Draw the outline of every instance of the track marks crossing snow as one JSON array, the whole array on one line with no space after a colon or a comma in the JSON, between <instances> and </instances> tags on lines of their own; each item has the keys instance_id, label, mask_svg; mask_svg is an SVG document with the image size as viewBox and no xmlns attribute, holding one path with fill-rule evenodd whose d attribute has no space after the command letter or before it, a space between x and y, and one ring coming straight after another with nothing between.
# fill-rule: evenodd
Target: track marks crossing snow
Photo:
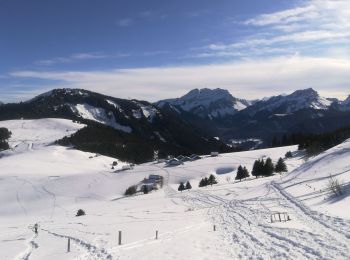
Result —
<instances>
[{"instance_id":1,"label":"track marks crossing snow","mask_svg":"<svg viewBox=\"0 0 350 260\"><path fill-rule=\"evenodd\" d=\"M348 259L349 246L348 231L350 225L341 219L326 217L321 214L315 214L292 197L287 195L283 190L279 190L275 183L266 185L266 196L245 200L227 200L219 196L211 194L207 191L196 191L186 192L177 195L186 203L196 208L208 208L208 218L218 226L220 234L226 243L225 247L230 255L235 258L254 259L274 258L293 259ZM281 228L274 226L269 223L269 217L272 206L282 208L298 219L298 221L310 229L287 228Z\"/></svg>"}]
</instances>

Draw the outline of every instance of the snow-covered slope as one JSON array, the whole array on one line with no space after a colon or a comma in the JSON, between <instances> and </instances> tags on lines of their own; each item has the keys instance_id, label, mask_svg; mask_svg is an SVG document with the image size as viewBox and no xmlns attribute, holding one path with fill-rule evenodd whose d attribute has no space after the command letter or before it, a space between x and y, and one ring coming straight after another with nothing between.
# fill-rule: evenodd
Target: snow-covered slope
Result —
<instances>
[{"instance_id":1,"label":"snow-covered slope","mask_svg":"<svg viewBox=\"0 0 350 260\"><path fill-rule=\"evenodd\" d=\"M209 89L206 88L202 89L194 89L189 92L185 95L179 98L159 101L157 105L162 107L166 104L170 104L174 106L182 109L186 111L202 117L207 117L211 118L222 117L226 115L233 115L238 111L242 110L250 105L249 101L233 97L227 90L216 88L218 89Z\"/></svg>"},{"instance_id":2,"label":"snow-covered slope","mask_svg":"<svg viewBox=\"0 0 350 260\"><path fill-rule=\"evenodd\" d=\"M106 113L106 111L102 108L91 106L87 104L78 104L76 105L72 105L70 106L73 112L85 119L86 119L98 122L112 127L116 129L127 133L131 133L132 131L131 127L122 125L116 122L116 120L113 113L111 112Z\"/></svg>"},{"instance_id":3,"label":"snow-covered slope","mask_svg":"<svg viewBox=\"0 0 350 260\"><path fill-rule=\"evenodd\" d=\"M350 140L349 140L329 150L310 160L283 178L280 184L284 189L295 197L299 198L307 205L312 207L313 209L337 216L341 216L350 219L350 145ZM344 195L339 197L333 196L328 186L330 179L330 175L339 180L343 185Z\"/></svg>"},{"instance_id":4,"label":"snow-covered slope","mask_svg":"<svg viewBox=\"0 0 350 260\"><path fill-rule=\"evenodd\" d=\"M167 167L162 163L151 163L136 165L133 169L116 172L126 164L119 161L115 169L110 169L114 159L54 145L38 146L34 149L21 152L14 151L12 155L0 158L0 259L190 259L302 259L348 259L350 231L350 222L339 217L335 218L311 211L303 203L303 194L298 194L289 187L294 185L294 180L305 180L314 165L321 172L320 176L327 175L324 167L333 160L339 162L335 172L345 171L349 144L345 143L299 167L303 162L296 146L285 147L236 153L221 154L217 157L207 157L175 167ZM282 178L278 176L266 178L249 178L241 182L234 180L238 165L244 165L250 170L255 159L270 157L275 161L288 151L292 151L294 157L285 161L291 173ZM126 188L139 182L150 174L158 174L165 177L164 188L145 195L141 194L131 197L122 197ZM198 188L199 179L213 173L220 183L212 187ZM287 222L270 223L271 214L276 211L287 212L292 220ZM177 192L179 181L191 181L193 187L191 191ZM22 139L32 138L37 127L22 133ZM55 136L43 133L44 139L37 143L49 143ZM79 208L84 209L87 216L74 217ZM34 223L39 223L39 235L34 235L32 229ZM57 127L61 132L54 135L65 135L66 127ZM118 232L122 230L122 245L118 245ZM71 252L67 253L67 241L69 237L71 242ZM342 208L348 209L348 200L343 201ZM9 128L14 131L21 128L13 122L15 126ZM41 124L41 131L45 131L45 124ZM158 240L154 238L158 230Z\"/></svg>"},{"instance_id":5,"label":"snow-covered slope","mask_svg":"<svg viewBox=\"0 0 350 260\"><path fill-rule=\"evenodd\" d=\"M85 125L72 122L71 120L52 118L45 118L47 119L27 120L14 120L0 121L0 127L4 127L9 129L12 134L9 140L9 144L12 150L18 151L23 150L33 149L39 147L45 146L52 143L57 140L74 133L78 130L85 126Z\"/></svg>"}]
</instances>

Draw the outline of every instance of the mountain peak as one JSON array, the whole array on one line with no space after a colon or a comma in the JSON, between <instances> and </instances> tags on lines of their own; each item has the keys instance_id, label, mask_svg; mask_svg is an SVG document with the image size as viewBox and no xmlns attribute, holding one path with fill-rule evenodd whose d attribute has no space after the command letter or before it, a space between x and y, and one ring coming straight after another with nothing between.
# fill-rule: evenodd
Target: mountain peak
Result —
<instances>
[{"instance_id":1,"label":"mountain peak","mask_svg":"<svg viewBox=\"0 0 350 260\"><path fill-rule=\"evenodd\" d=\"M236 98L231 95L228 90L218 88L214 89L205 88L199 89L197 88L190 91L186 94L179 98L173 99L164 100L157 102L157 106L161 106L167 103L180 108L185 111L190 112L201 117L207 117L212 118L221 117L227 115L233 115L238 111L243 109L250 105L248 101Z\"/></svg>"},{"instance_id":2,"label":"mountain peak","mask_svg":"<svg viewBox=\"0 0 350 260\"><path fill-rule=\"evenodd\" d=\"M308 89L297 90L293 92L293 93L288 96L293 97L297 97L302 96L306 97L306 96L310 97L314 97L315 98L319 97L319 95L317 91L316 91L312 88L306 88Z\"/></svg>"},{"instance_id":3,"label":"mountain peak","mask_svg":"<svg viewBox=\"0 0 350 260\"><path fill-rule=\"evenodd\" d=\"M350 105L350 95L341 103L344 105Z\"/></svg>"},{"instance_id":4,"label":"mountain peak","mask_svg":"<svg viewBox=\"0 0 350 260\"><path fill-rule=\"evenodd\" d=\"M233 98L231 94L226 90L218 88L214 89L205 88L199 89L197 88L190 91L179 99L187 100L192 99L204 100L208 100L212 101L220 99L231 99Z\"/></svg>"}]
</instances>

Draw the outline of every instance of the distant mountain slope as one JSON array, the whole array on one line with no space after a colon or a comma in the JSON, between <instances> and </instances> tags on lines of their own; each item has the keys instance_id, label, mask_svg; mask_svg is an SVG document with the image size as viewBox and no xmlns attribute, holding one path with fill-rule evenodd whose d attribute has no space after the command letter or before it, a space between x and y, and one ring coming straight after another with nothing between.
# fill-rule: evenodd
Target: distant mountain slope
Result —
<instances>
[{"instance_id":1,"label":"distant mountain slope","mask_svg":"<svg viewBox=\"0 0 350 260\"><path fill-rule=\"evenodd\" d=\"M216 88L218 89L211 89L205 88L203 89L196 89L192 90L185 95L179 98L172 99L162 100L156 103L157 106L161 107L166 104L170 104L178 109L188 112L203 118L219 118L223 117L227 115L232 115L245 108L251 105L249 101L233 97L227 90Z\"/></svg>"},{"instance_id":2,"label":"distant mountain slope","mask_svg":"<svg viewBox=\"0 0 350 260\"><path fill-rule=\"evenodd\" d=\"M196 89L182 97L177 99L163 100L156 103L158 106L163 107L167 104L171 108L179 113L181 117L195 125L199 128L204 129L209 135L215 135L229 143L231 139L235 144L239 143L248 147L268 146L274 137L281 138L284 134L299 133L321 133L331 131L344 126L350 125L350 97L345 101L341 102L336 99L326 98L321 96L312 88L302 90L298 90L288 95L280 95L253 101L248 101L232 97L228 91L219 89L212 90L204 89L200 90ZM253 143L249 140L257 140Z\"/></svg>"},{"instance_id":3,"label":"distant mountain slope","mask_svg":"<svg viewBox=\"0 0 350 260\"><path fill-rule=\"evenodd\" d=\"M338 101L338 100L334 102L333 101L332 107L336 110L346 111L350 111L350 95L343 101Z\"/></svg>"},{"instance_id":4,"label":"distant mountain slope","mask_svg":"<svg viewBox=\"0 0 350 260\"><path fill-rule=\"evenodd\" d=\"M159 108L145 101L119 99L80 89L56 89L38 96L26 102L18 104L6 104L0 107L0 120L19 119L62 118L76 120L89 126L89 128L80 130L74 137L65 140L64 144L72 144L85 150L112 156L121 156L121 151L115 152L116 147L132 148L132 151L125 149L124 153L130 152L130 156L123 156L131 161L142 162L153 159L154 153L158 152L160 155L175 154L208 153L212 150L231 151L232 149L201 131L182 119L178 114L168 110Z\"/></svg>"},{"instance_id":5,"label":"distant mountain slope","mask_svg":"<svg viewBox=\"0 0 350 260\"><path fill-rule=\"evenodd\" d=\"M350 125L350 115L349 111L339 109L335 109L333 104L338 101L322 97L313 89L297 90L289 95L272 97L266 100L259 101L232 117L232 124L228 125L229 129L224 134L227 136L233 135L242 138L252 137L264 139L265 141L269 142L273 136L281 136L285 134L296 133L321 133L328 132L346 126Z\"/></svg>"},{"instance_id":6,"label":"distant mountain slope","mask_svg":"<svg viewBox=\"0 0 350 260\"><path fill-rule=\"evenodd\" d=\"M245 112L253 115L259 112L264 111L268 111L275 114L288 114L296 112L305 109L326 110L331 106L332 101L320 96L316 91L311 88L308 89L298 90L289 95L282 95L276 96L263 100L257 102L246 110Z\"/></svg>"}]
</instances>

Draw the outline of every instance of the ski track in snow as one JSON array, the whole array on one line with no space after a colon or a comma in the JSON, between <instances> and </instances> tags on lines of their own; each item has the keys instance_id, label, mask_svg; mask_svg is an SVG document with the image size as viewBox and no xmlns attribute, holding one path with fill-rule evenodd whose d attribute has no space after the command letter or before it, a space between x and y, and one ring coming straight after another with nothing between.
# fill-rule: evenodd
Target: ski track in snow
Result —
<instances>
[{"instance_id":1,"label":"ski track in snow","mask_svg":"<svg viewBox=\"0 0 350 260\"><path fill-rule=\"evenodd\" d=\"M114 257L103 248L98 248L98 247L94 245L84 241L78 238L49 231L49 230L41 228L41 229L49 234L62 239L70 239L72 243L74 243L78 248L83 250L86 253L81 256L81 259L101 259L103 260L118 259Z\"/></svg>"},{"instance_id":2,"label":"ski track in snow","mask_svg":"<svg viewBox=\"0 0 350 260\"><path fill-rule=\"evenodd\" d=\"M233 258L256 259L348 259L348 255L350 251L349 236L350 224L339 218L332 218L320 213L313 212L304 206L294 198L288 195L282 190L278 189L275 183L267 184L268 191L266 195L256 198L248 200L227 200L219 196L210 194L206 191L191 191L175 195L191 206L197 208L208 208L208 217L217 227L226 244L225 248ZM271 211L268 207L272 203L277 204L311 229L311 231L307 231L293 228L280 228L269 225L269 218Z\"/></svg>"},{"instance_id":3,"label":"ski track in snow","mask_svg":"<svg viewBox=\"0 0 350 260\"><path fill-rule=\"evenodd\" d=\"M35 237L36 239L37 235L34 235L27 243L27 247L25 251L24 252L20 254L20 256L15 259L22 260L29 260L31 255L35 249L39 248L39 246L35 241Z\"/></svg>"}]
</instances>

